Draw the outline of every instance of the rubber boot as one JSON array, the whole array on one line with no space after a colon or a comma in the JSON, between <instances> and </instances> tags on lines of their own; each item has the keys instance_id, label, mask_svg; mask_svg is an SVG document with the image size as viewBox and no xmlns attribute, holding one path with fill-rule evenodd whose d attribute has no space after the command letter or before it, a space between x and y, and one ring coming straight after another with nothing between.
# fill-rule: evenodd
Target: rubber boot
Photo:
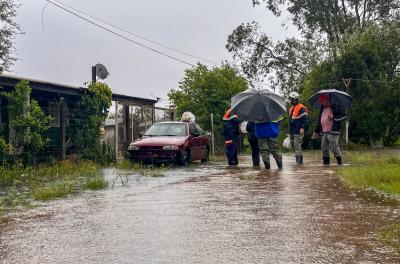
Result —
<instances>
[{"instance_id":1,"label":"rubber boot","mask_svg":"<svg viewBox=\"0 0 400 264\"><path fill-rule=\"evenodd\" d=\"M259 156L257 161L257 159L253 157L252 162L253 160L253 167L259 167L260 165L260 160Z\"/></svg>"},{"instance_id":2,"label":"rubber boot","mask_svg":"<svg viewBox=\"0 0 400 264\"><path fill-rule=\"evenodd\" d=\"M270 162L268 161L264 161L265 168L268 170L270 169Z\"/></svg>"},{"instance_id":3,"label":"rubber boot","mask_svg":"<svg viewBox=\"0 0 400 264\"><path fill-rule=\"evenodd\" d=\"M303 164L303 156L295 156L296 160L296 163L300 165Z\"/></svg>"},{"instance_id":4,"label":"rubber boot","mask_svg":"<svg viewBox=\"0 0 400 264\"><path fill-rule=\"evenodd\" d=\"M337 156L339 157L336 157L337 163L338 165L342 165L342 160L341 156Z\"/></svg>"},{"instance_id":5,"label":"rubber boot","mask_svg":"<svg viewBox=\"0 0 400 264\"><path fill-rule=\"evenodd\" d=\"M282 169L283 167L282 160L276 160L276 163L279 169Z\"/></svg>"},{"instance_id":6,"label":"rubber boot","mask_svg":"<svg viewBox=\"0 0 400 264\"><path fill-rule=\"evenodd\" d=\"M323 164L325 165L329 165L330 163L330 157L323 157Z\"/></svg>"}]
</instances>

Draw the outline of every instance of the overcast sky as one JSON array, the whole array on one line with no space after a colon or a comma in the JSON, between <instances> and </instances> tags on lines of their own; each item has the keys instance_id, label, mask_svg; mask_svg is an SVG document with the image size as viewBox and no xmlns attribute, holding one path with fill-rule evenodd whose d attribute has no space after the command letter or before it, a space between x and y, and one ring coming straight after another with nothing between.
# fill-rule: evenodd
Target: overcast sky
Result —
<instances>
[{"instance_id":1,"label":"overcast sky","mask_svg":"<svg viewBox=\"0 0 400 264\"><path fill-rule=\"evenodd\" d=\"M25 34L16 37L17 61L10 71L20 76L79 86L91 79L90 67L97 63L103 63L111 74L106 81L115 93L148 98L160 97L166 100L169 89L177 87L188 65L175 61L143 48L102 30L50 4L45 9L42 23L42 9L46 4L46 0L19 0L20 6L16 20ZM124 29L152 40L185 52L220 63L224 60L231 60L232 58L225 48L227 37L240 23L255 21L259 22L263 31L276 40L297 34L293 28L285 29L280 25L287 21L287 17L277 18L263 7L253 7L250 0L113 0L59 0L64 3ZM128 36L136 41L195 65L197 60L165 49L137 38Z\"/></svg>"}]
</instances>

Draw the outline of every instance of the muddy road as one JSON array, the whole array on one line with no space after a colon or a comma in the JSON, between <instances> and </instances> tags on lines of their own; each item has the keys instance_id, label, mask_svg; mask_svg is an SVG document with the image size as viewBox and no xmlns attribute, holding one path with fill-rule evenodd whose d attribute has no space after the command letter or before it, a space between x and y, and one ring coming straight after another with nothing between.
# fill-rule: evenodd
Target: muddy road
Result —
<instances>
[{"instance_id":1,"label":"muddy road","mask_svg":"<svg viewBox=\"0 0 400 264\"><path fill-rule=\"evenodd\" d=\"M332 168L321 166L319 162L307 160L305 166L297 167L293 162L294 157L284 156L284 170L278 171L274 166L270 172L250 168L250 157L241 157L241 165L236 168L227 167L224 162L212 162L206 165L195 164L185 168L171 168L163 171L164 177L146 177L130 176L126 186L117 183L114 189L86 193L67 199L54 201L37 208L0 220L0 263L199 263L400 263L400 254L382 243L377 236L380 227L400 221L400 207L398 203L375 195L346 188L341 185ZM110 179L115 178L114 171L107 170Z\"/></svg>"}]
</instances>

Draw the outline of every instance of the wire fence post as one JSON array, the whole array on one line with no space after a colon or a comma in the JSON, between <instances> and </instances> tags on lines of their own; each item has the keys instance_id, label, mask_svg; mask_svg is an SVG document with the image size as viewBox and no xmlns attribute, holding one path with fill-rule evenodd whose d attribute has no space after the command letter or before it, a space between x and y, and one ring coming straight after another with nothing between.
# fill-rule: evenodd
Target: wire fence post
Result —
<instances>
[{"instance_id":1,"label":"wire fence post","mask_svg":"<svg viewBox=\"0 0 400 264\"><path fill-rule=\"evenodd\" d=\"M214 116L212 112L211 115L211 132L212 136L211 134L212 148L212 155L215 156L215 146L214 131Z\"/></svg>"},{"instance_id":2,"label":"wire fence post","mask_svg":"<svg viewBox=\"0 0 400 264\"><path fill-rule=\"evenodd\" d=\"M119 148L118 150L119 141L118 120L118 101L115 101L115 119L114 136L114 141L115 147L114 145L115 153L115 158L118 163L119 157Z\"/></svg>"},{"instance_id":3,"label":"wire fence post","mask_svg":"<svg viewBox=\"0 0 400 264\"><path fill-rule=\"evenodd\" d=\"M59 109L60 121L60 160L65 160L66 158L66 146L65 137L66 133L65 106L65 99L64 97L60 97L60 105Z\"/></svg>"}]
</instances>

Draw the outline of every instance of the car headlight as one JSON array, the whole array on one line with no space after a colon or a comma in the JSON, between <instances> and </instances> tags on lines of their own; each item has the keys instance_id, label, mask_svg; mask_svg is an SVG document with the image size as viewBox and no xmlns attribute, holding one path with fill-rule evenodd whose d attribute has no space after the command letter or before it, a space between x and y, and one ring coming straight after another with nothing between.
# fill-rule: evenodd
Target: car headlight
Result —
<instances>
[{"instance_id":1,"label":"car headlight","mask_svg":"<svg viewBox=\"0 0 400 264\"><path fill-rule=\"evenodd\" d=\"M134 145L130 145L128 148L128 150L138 150L141 148L138 146Z\"/></svg>"},{"instance_id":2,"label":"car headlight","mask_svg":"<svg viewBox=\"0 0 400 264\"><path fill-rule=\"evenodd\" d=\"M163 146L163 150L178 150L178 146L176 145L165 145L167 146Z\"/></svg>"}]
</instances>

